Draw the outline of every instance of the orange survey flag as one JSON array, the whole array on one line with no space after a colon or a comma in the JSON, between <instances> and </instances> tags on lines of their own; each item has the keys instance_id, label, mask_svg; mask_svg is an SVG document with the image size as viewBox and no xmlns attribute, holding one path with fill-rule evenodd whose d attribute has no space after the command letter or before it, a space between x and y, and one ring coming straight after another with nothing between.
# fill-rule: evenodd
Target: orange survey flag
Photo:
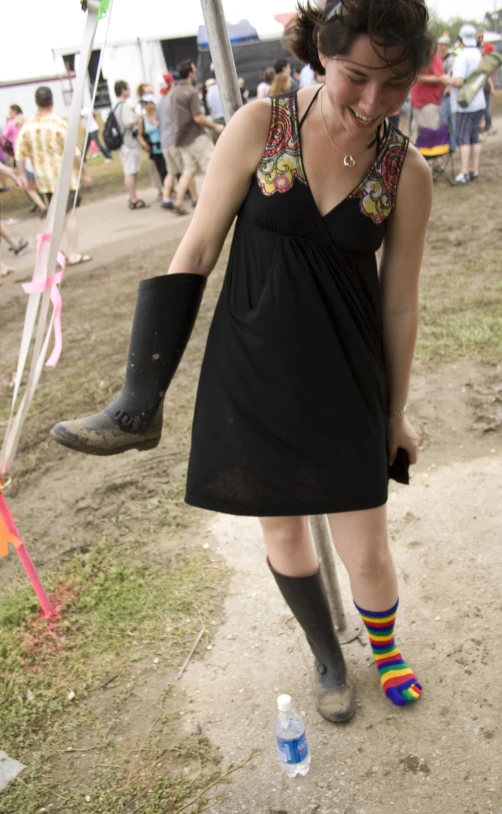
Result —
<instances>
[{"instance_id":1,"label":"orange survey flag","mask_svg":"<svg viewBox=\"0 0 502 814\"><path fill-rule=\"evenodd\" d=\"M0 557L4 557L8 555L8 543L10 542L17 550L21 547L23 543L17 536L8 530L6 523L2 515L0 513Z\"/></svg>"}]
</instances>

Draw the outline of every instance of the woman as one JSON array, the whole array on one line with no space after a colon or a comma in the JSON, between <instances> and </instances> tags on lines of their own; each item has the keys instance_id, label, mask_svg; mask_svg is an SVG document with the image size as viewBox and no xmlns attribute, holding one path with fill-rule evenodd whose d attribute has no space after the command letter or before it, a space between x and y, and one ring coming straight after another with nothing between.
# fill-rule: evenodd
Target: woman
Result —
<instances>
[{"instance_id":1,"label":"woman","mask_svg":"<svg viewBox=\"0 0 502 814\"><path fill-rule=\"evenodd\" d=\"M317 708L328 721L346 721L354 712L353 692L333 628L308 527L308 515L327 514L338 553L347 567L355 602L367 626L384 692L395 705L402 706L419 698L422 686L394 643L394 623L398 602L396 574L388 544L386 513L388 465L395 465L399 450L415 464L418 437L404 414L417 327L418 279L432 196L431 176L424 159L386 119L405 101L412 82L434 52L426 7L418 0L345 0L324 10L301 8L286 42L296 57L326 76L326 84L244 107L231 120L217 145L193 220L172 261L168 276L140 283L125 386L116 401L96 416L56 426L52 436L67 446L95 454L112 454L131 447L146 448L158 444L162 420L162 399L191 332L206 279L215 264L234 218L238 214L227 272L206 346L195 411L186 500L194 506L239 515L260 517L270 569L283 596L305 632L316 661ZM379 274L375 253L384 244Z\"/></svg>"},{"instance_id":2,"label":"woman","mask_svg":"<svg viewBox=\"0 0 502 814\"><path fill-rule=\"evenodd\" d=\"M274 80L275 76L275 72L273 68L266 68L263 74L263 81L261 81L257 87L257 99L268 98L270 94L270 88Z\"/></svg>"},{"instance_id":3,"label":"woman","mask_svg":"<svg viewBox=\"0 0 502 814\"><path fill-rule=\"evenodd\" d=\"M138 125L139 129L138 134L138 140L149 155L151 162L154 164L163 185L163 183L167 174L167 170L162 149L162 142L160 124L156 116L156 103L153 94L146 94L141 100L144 111L144 116L139 119Z\"/></svg>"},{"instance_id":4,"label":"woman","mask_svg":"<svg viewBox=\"0 0 502 814\"><path fill-rule=\"evenodd\" d=\"M136 92L138 101L134 109L138 125L143 117L144 111L142 100L145 96L150 95L154 96L154 90L152 85L147 83L140 83L137 88ZM157 199L162 202L163 194L162 190L163 184L155 164L152 160L150 163L150 179L153 186L157 189Z\"/></svg>"},{"instance_id":5,"label":"woman","mask_svg":"<svg viewBox=\"0 0 502 814\"><path fill-rule=\"evenodd\" d=\"M276 75L269 90L269 97L274 97L291 91L291 78L288 74L283 73Z\"/></svg>"}]
</instances>

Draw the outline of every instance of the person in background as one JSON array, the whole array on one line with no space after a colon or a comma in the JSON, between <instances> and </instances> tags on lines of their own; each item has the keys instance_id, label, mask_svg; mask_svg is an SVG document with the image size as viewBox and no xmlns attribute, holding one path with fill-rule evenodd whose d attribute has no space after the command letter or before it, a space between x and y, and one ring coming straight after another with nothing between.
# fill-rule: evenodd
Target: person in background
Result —
<instances>
[{"instance_id":1,"label":"person in background","mask_svg":"<svg viewBox=\"0 0 502 814\"><path fill-rule=\"evenodd\" d=\"M13 104L9 108L6 120L6 123L2 130L0 141L0 145L4 151L7 157L11 157L14 158L15 144L19 130L19 128L16 124L15 120L17 116L22 114L22 110L17 104ZM4 158L1 163L7 163Z\"/></svg>"},{"instance_id":2,"label":"person in background","mask_svg":"<svg viewBox=\"0 0 502 814\"><path fill-rule=\"evenodd\" d=\"M316 79L315 71L310 64L305 64L300 72L299 83L299 88L308 87L317 84Z\"/></svg>"},{"instance_id":3,"label":"person in background","mask_svg":"<svg viewBox=\"0 0 502 814\"><path fill-rule=\"evenodd\" d=\"M157 114L160 125L162 141L162 149L167 170L167 174L164 180L161 207L173 211L175 202L173 194L177 179L183 174L183 162L181 151L175 145L176 132L172 102L172 92L174 88L174 78L172 74L166 73L160 78L160 97L157 107ZM193 208L197 202L197 195L195 181L193 177L188 188Z\"/></svg>"},{"instance_id":4,"label":"person in background","mask_svg":"<svg viewBox=\"0 0 502 814\"><path fill-rule=\"evenodd\" d=\"M277 60L274 66L275 73L276 77L284 73L290 80L290 89L294 91L298 90L298 82L292 77L292 73L291 64L287 59L282 58Z\"/></svg>"},{"instance_id":5,"label":"person in background","mask_svg":"<svg viewBox=\"0 0 502 814\"><path fill-rule=\"evenodd\" d=\"M257 88L257 98L268 98L270 89L275 76L275 72L273 68L266 68L263 73L263 80L259 84Z\"/></svg>"},{"instance_id":6,"label":"person in background","mask_svg":"<svg viewBox=\"0 0 502 814\"><path fill-rule=\"evenodd\" d=\"M495 135L496 131L493 127L491 109L491 97L495 91L497 76L497 71L488 78L484 88L485 101L486 105L485 110L485 121L483 130L488 135ZM486 42L484 40L485 33L483 29L479 28L476 34L477 45L483 56L494 52L495 49L492 43Z\"/></svg>"},{"instance_id":7,"label":"person in background","mask_svg":"<svg viewBox=\"0 0 502 814\"><path fill-rule=\"evenodd\" d=\"M36 187L50 201L55 191L62 163L65 141L67 133L67 122L53 114L53 96L50 87L42 86L36 89L35 98L37 113L23 124L18 136L15 155L18 172L23 188L27 188L26 167L26 158L31 161L34 171ZM77 252L78 230L74 207L79 205L79 197L77 193L78 173L80 166L80 153L77 149L70 185L70 190L66 206L65 233L67 244L67 265L72 266L91 261L91 256ZM92 183L84 164L81 176L84 186L89 187Z\"/></svg>"},{"instance_id":8,"label":"person in background","mask_svg":"<svg viewBox=\"0 0 502 814\"><path fill-rule=\"evenodd\" d=\"M443 62L440 54L436 52L427 68L421 72L411 89L412 117L412 128L411 139L415 143L422 129L438 130L440 123L440 107L443 88L449 84L449 77L445 74Z\"/></svg>"},{"instance_id":9,"label":"person in background","mask_svg":"<svg viewBox=\"0 0 502 814\"><path fill-rule=\"evenodd\" d=\"M140 145L137 138L138 127L136 115L128 103L130 96L130 89L128 83L123 80L119 80L115 83L114 90L118 101L114 109L116 118L122 135L123 141L119 153L123 168L125 185L129 198L129 208L133 210L146 208L147 204L137 196L137 175L140 169Z\"/></svg>"},{"instance_id":10,"label":"person in background","mask_svg":"<svg viewBox=\"0 0 502 814\"><path fill-rule=\"evenodd\" d=\"M440 125L446 125L449 131L450 151L455 152L457 147L456 143L455 124L451 110L451 89L449 84L444 86L443 90L440 109ZM445 73L450 79L455 56L450 50L451 43L449 35L446 33L438 38L438 52L442 59Z\"/></svg>"},{"instance_id":11,"label":"person in background","mask_svg":"<svg viewBox=\"0 0 502 814\"><path fill-rule=\"evenodd\" d=\"M223 124L218 124L211 118L201 113L201 104L198 90L193 86L197 76L197 69L191 60L184 60L178 67L180 82L173 90L172 99L176 129L175 146L179 148L182 156L183 164L183 172L177 186L174 210L179 215L187 214L184 205L184 198L191 182L197 173L205 175L215 146L206 132L205 128L221 133L224 128Z\"/></svg>"},{"instance_id":12,"label":"person in background","mask_svg":"<svg viewBox=\"0 0 502 814\"><path fill-rule=\"evenodd\" d=\"M13 157L15 166L15 150L20 129L26 120L19 105L14 104L10 106L5 127L3 131L3 138L8 154ZM33 168L28 158L26 161L26 170L27 186L24 191L33 202L33 206L31 211L38 211L40 217L44 217L47 212L47 205L37 192L34 180Z\"/></svg>"},{"instance_id":13,"label":"person in background","mask_svg":"<svg viewBox=\"0 0 502 814\"><path fill-rule=\"evenodd\" d=\"M240 91L242 103L244 106L249 100L249 90L245 86L245 79L242 77L238 77L238 83Z\"/></svg>"},{"instance_id":14,"label":"person in background","mask_svg":"<svg viewBox=\"0 0 502 814\"><path fill-rule=\"evenodd\" d=\"M286 93L288 93L292 90L291 83L292 85L291 78L288 74L284 72L276 75L270 89L269 94L270 98Z\"/></svg>"},{"instance_id":15,"label":"person in background","mask_svg":"<svg viewBox=\"0 0 502 814\"><path fill-rule=\"evenodd\" d=\"M140 83L137 88L136 93L138 101L134 109L134 111L138 119L142 118L144 111L142 100L143 97L148 94L154 95L154 90L152 85L147 83Z\"/></svg>"},{"instance_id":16,"label":"person in background","mask_svg":"<svg viewBox=\"0 0 502 814\"><path fill-rule=\"evenodd\" d=\"M138 140L148 154L151 162L154 163L162 183L163 184L167 174L167 169L162 149L162 139L160 125L156 112L156 104L154 94L145 94L141 100L144 111L144 116L140 118L138 125L139 129L138 134Z\"/></svg>"},{"instance_id":17,"label":"person in background","mask_svg":"<svg viewBox=\"0 0 502 814\"><path fill-rule=\"evenodd\" d=\"M81 112L81 116L86 132L85 146L83 151L84 155L84 163L86 160L88 150L91 142L94 142L104 157L106 163L110 163L112 160L112 156L105 145L101 142L99 134L99 126L93 114L92 110L88 107L84 107Z\"/></svg>"},{"instance_id":18,"label":"person in background","mask_svg":"<svg viewBox=\"0 0 502 814\"><path fill-rule=\"evenodd\" d=\"M216 123L224 125L225 121L219 88L215 80L213 79L208 79L205 84L206 86L206 102L208 114ZM216 136L218 135L215 130L214 132Z\"/></svg>"},{"instance_id":19,"label":"person in background","mask_svg":"<svg viewBox=\"0 0 502 814\"><path fill-rule=\"evenodd\" d=\"M136 93L138 101L134 109L138 125L144 114L144 110L141 99L146 95L154 95L154 90L152 85L148 83L140 83L137 88ZM158 196L158 200L162 201L162 193L163 185L162 180L159 175L155 162L149 161L150 175L150 179L153 187L157 190Z\"/></svg>"},{"instance_id":20,"label":"person in background","mask_svg":"<svg viewBox=\"0 0 502 814\"><path fill-rule=\"evenodd\" d=\"M476 28L469 24L464 24L461 28L459 34L461 49L453 64L451 80L451 105L452 113L456 115L456 139L460 150L461 168L455 180L457 184L466 184L479 178L479 166L481 150L480 137L480 127L486 105L483 87L478 91L468 106L464 108L458 104L458 93L467 78L477 69L482 58L482 54L477 46L476 35Z\"/></svg>"}]
</instances>

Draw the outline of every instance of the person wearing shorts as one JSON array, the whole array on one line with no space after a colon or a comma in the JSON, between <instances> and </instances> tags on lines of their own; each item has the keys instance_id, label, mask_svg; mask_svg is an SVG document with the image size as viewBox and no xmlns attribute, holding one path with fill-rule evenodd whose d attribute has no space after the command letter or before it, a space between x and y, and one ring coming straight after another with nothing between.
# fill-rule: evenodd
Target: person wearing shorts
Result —
<instances>
[{"instance_id":1,"label":"person wearing shorts","mask_svg":"<svg viewBox=\"0 0 502 814\"><path fill-rule=\"evenodd\" d=\"M175 146L176 132L172 100L174 88L174 76L170 73L164 73L160 81L160 97L157 107L157 115L160 123L162 150L167 169L167 175L164 180L162 201L161 206L165 209L174 210L175 203L173 195L177 179L183 174L183 162L180 149ZM189 185L189 190L193 205L196 205L196 192L194 178Z\"/></svg>"},{"instance_id":2,"label":"person wearing shorts","mask_svg":"<svg viewBox=\"0 0 502 814\"><path fill-rule=\"evenodd\" d=\"M452 113L456 114L456 137L459 148L461 161L461 169L455 180L457 184L464 184L479 178L479 166L481 150L480 137L480 128L486 105L483 87L478 91L468 106L462 107L458 101L459 90L470 75L477 69L482 58L476 42L476 28L469 24L464 24L460 30L459 38L463 46L453 65L451 84L451 103Z\"/></svg>"},{"instance_id":3,"label":"person wearing shorts","mask_svg":"<svg viewBox=\"0 0 502 814\"><path fill-rule=\"evenodd\" d=\"M214 149L213 142L206 133L204 128L208 128L220 133L224 129L223 125L215 123L212 118L201 113L199 95L197 89L193 85L197 75L196 67L191 60L184 60L178 67L180 82L172 93L172 101L176 131L175 142L175 147L179 148L183 164L183 171L177 187L174 209L177 214L187 214L183 205L185 194L195 175L199 173L205 174Z\"/></svg>"},{"instance_id":4,"label":"person wearing shorts","mask_svg":"<svg viewBox=\"0 0 502 814\"><path fill-rule=\"evenodd\" d=\"M114 109L116 118L122 135L123 142L119 152L124 172L124 178L126 190L129 196L129 209L142 209L148 205L137 196L137 175L140 169L140 145L137 138L137 123L135 113L126 101L130 95L130 88L124 80L118 80L115 84L114 88L117 99L117 104Z\"/></svg>"},{"instance_id":5,"label":"person wearing shorts","mask_svg":"<svg viewBox=\"0 0 502 814\"><path fill-rule=\"evenodd\" d=\"M15 151L16 165L24 188L28 187L27 162L31 162L37 189L50 200L55 191L61 168L67 131L67 122L53 114L53 95L50 87L42 86L36 89L35 98L37 113L23 124L17 139ZM77 149L70 185L70 193L66 208L65 233L67 244L67 266L76 265L91 260L90 255L77 252L78 228L73 206L78 184L78 171L80 164L80 153ZM84 166L82 168L82 181L85 186L90 186L92 182Z\"/></svg>"}]
</instances>

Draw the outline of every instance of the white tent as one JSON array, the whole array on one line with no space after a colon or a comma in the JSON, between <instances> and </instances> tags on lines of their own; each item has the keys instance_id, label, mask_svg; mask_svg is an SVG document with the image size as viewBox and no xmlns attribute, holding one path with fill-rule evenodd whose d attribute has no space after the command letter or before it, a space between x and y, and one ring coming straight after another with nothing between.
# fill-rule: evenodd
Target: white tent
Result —
<instances>
[{"instance_id":1,"label":"white tent","mask_svg":"<svg viewBox=\"0 0 502 814\"><path fill-rule=\"evenodd\" d=\"M56 114L67 115L69 98L69 81L49 83L47 77L64 76L66 72L62 55L78 53L83 35L85 16L81 9L79 0L51 0L51 4L42 4L35 0L28 1L9 5L9 30L23 33L17 38L6 37L0 53L0 82L8 85L0 88L0 121L4 121L9 104L18 103L28 115L33 111L34 88L42 81L53 89ZM103 57L102 70L111 91L116 78L126 79L133 88L141 81L155 82L166 69L160 40L197 35L198 29L204 22L199 0L142 0L141 4L133 0L113 0L107 47ZM260 38L280 37L284 28L273 16L292 9L295 0L256 0L251 4L241 0L222 0L228 22L237 23L244 17L257 29ZM97 50L103 45L107 22L106 18L99 23L95 43ZM22 84L11 85L16 81L27 80Z\"/></svg>"},{"instance_id":2,"label":"white tent","mask_svg":"<svg viewBox=\"0 0 502 814\"><path fill-rule=\"evenodd\" d=\"M9 9L9 32L18 32L16 37L7 36L0 50L0 78L2 82L56 73L59 68L54 61L53 52L75 52L80 44L84 27L84 14L81 10L79 0L51 0L50 4L39 3L35 0L19 3L11 3ZM144 0L140 3L135 0L114 0L109 33L109 41L115 43L138 40L156 40L197 35L198 27L204 23L199 0ZM260 37L280 36L284 28L274 18L275 14L291 10L295 0L254 0L253 4L241 0L223 0L227 20L235 23L245 17L257 29ZM106 26L106 19L99 23L96 39L97 48L102 44Z\"/></svg>"}]
</instances>

